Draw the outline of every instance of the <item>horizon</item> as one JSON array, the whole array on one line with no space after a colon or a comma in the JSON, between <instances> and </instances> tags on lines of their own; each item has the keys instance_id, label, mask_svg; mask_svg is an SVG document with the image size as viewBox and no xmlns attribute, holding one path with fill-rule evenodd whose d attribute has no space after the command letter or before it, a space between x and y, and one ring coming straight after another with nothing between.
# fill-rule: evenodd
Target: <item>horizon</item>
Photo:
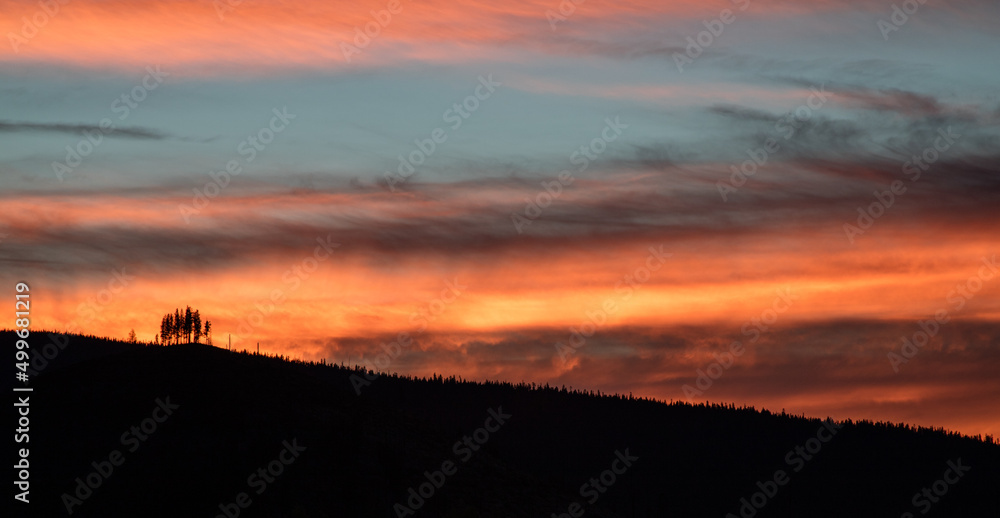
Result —
<instances>
[{"instance_id":1,"label":"horizon","mask_svg":"<svg viewBox=\"0 0 1000 518\"><path fill-rule=\"evenodd\" d=\"M31 331L155 339L164 314L189 305L212 324L213 345L266 352L310 361L349 362L384 372L526 382L692 403L723 402L816 417L902 423L1000 437L1000 242L994 217L1000 201L1000 128L998 4L987 0L924 2L830 0L804 5L788 0L729 0L615 3L527 0L498 5L477 0L441 1L375 0L347 5L254 1L0 0L0 180L0 279L31 286Z\"/></svg>"}]
</instances>

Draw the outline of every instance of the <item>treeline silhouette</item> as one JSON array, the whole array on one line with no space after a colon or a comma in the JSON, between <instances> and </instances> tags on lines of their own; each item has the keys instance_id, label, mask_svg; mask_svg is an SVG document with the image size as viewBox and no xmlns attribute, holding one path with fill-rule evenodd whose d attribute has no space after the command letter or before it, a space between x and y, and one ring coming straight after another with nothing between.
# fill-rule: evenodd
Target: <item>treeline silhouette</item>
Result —
<instances>
[{"instance_id":1,"label":"treeline silhouette","mask_svg":"<svg viewBox=\"0 0 1000 518\"><path fill-rule=\"evenodd\" d=\"M721 410L807 420L816 420L805 415L787 413L784 408L779 412L773 412L765 408L759 410L753 405L748 406L744 405L738 406L733 403L716 403L708 402L692 403L679 400L666 400L643 396L635 396L630 392L626 394L610 394L597 390L575 389L571 386L562 385L558 387L534 382L514 382L499 380L471 381L455 375L445 376L435 373L428 377L424 377L377 371L359 365L347 366L342 363L327 363L324 358L319 361L307 361L280 354L260 353L244 350L233 351L238 354L275 359L284 362L312 367L328 367L367 377L386 378L402 382L410 382L458 388L476 386L493 387L512 390L606 399L610 400L638 402L677 407L703 408L714 410ZM934 435L975 440L1000 445L1000 439L988 434L970 435L940 427L928 427L899 422L848 418L838 423L854 427L868 428L873 430L902 431L926 435Z\"/></svg>"},{"instance_id":2,"label":"treeline silhouette","mask_svg":"<svg viewBox=\"0 0 1000 518\"><path fill-rule=\"evenodd\" d=\"M160 332L154 340L155 343L166 345L173 343L178 344L184 341L188 343L200 343L201 337L205 336L207 344L211 345L211 321L205 320L203 328L200 312L196 309L192 311L191 307L187 306L183 313L178 307L173 314L167 313L161 318ZM132 338L134 343L134 330Z\"/></svg>"},{"instance_id":3,"label":"treeline silhouette","mask_svg":"<svg viewBox=\"0 0 1000 518\"><path fill-rule=\"evenodd\" d=\"M413 515L431 517L562 517L575 501L592 517L740 516L741 498L748 498L780 468L792 478L754 517L792 516L996 516L1000 510L994 491L1000 478L1000 448L993 437L971 437L947 430L880 421L844 420L839 431L798 473L786 463L786 454L817 435L821 420L730 403L691 403L527 382L475 381L435 373L426 377L407 376L322 360L306 361L281 354L233 351L196 344L156 347L70 335L68 345L32 383L42 405L32 409L32 485L38 488L36 511L64 515L59 498L92 470L91 463L106 458L123 432L150 415L156 398L170 397L178 408L72 516L226 516L218 507L246 491L253 501L239 516L325 517L342 516L398 517L393 508L449 459L459 467ZM247 487L247 476L276 459L284 441L295 439L307 450L259 495ZM911 502L913 496L940 479L950 459L973 467L924 515ZM501 408L512 416L465 462L457 460L452 445L482 427L490 409ZM617 452L627 450L639 459L592 503L580 495L581 486L610 468ZM357 394L352 375L370 381Z\"/></svg>"}]
</instances>

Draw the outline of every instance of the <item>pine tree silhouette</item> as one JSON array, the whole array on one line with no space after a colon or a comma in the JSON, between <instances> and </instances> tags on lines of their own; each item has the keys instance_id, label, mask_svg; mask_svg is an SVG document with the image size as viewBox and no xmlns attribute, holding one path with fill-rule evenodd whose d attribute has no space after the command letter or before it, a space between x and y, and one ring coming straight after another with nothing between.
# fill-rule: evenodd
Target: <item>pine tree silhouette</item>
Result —
<instances>
[{"instance_id":1,"label":"pine tree silhouette","mask_svg":"<svg viewBox=\"0 0 1000 518\"><path fill-rule=\"evenodd\" d=\"M184 338L189 344L192 340L192 333L193 321L191 307L187 306L185 311L183 325Z\"/></svg>"},{"instance_id":2,"label":"pine tree silhouette","mask_svg":"<svg viewBox=\"0 0 1000 518\"><path fill-rule=\"evenodd\" d=\"M203 333L202 328L202 324L200 314L198 310L195 310L192 314L192 325L194 341L196 343L200 343L200 339Z\"/></svg>"},{"instance_id":3,"label":"pine tree silhouette","mask_svg":"<svg viewBox=\"0 0 1000 518\"><path fill-rule=\"evenodd\" d=\"M168 312L161 320L158 342L161 345L180 344L183 340L187 343L200 343L201 338L205 337L207 344L211 344L210 334L211 330L211 323L206 320L202 326L202 318L199 310L186 306L183 314L178 307L172 314Z\"/></svg>"},{"instance_id":4,"label":"pine tree silhouette","mask_svg":"<svg viewBox=\"0 0 1000 518\"><path fill-rule=\"evenodd\" d=\"M175 311L173 324L172 327L174 339L174 343L178 344L180 341L183 323L180 311L177 308Z\"/></svg>"}]
</instances>

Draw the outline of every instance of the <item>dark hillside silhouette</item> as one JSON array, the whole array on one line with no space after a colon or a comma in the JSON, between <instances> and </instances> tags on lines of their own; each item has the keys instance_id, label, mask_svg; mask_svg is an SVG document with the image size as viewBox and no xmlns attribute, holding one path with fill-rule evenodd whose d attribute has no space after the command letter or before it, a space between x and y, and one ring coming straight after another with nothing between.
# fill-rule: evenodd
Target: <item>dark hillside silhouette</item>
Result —
<instances>
[{"instance_id":1,"label":"dark hillside silhouette","mask_svg":"<svg viewBox=\"0 0 1000 518\"><path fill-rule=\"evenodd\" d=\"M865 421L838 424L732 405L694 405L504 382L474 383L437 375L427 380L380 374L357 395L349 377L370 374L359 369L221 349L199 344L156 347L73 335L64 349L32 380L32 516L68 516L62 498L119 449L125 460L75 508L72 516L117 517L131 516L216 517L244 491L252 500L239 517L562 517L574 510L593 517L740 516L741 500L772 487L776 470L784 470L788 478L754 516L929 516L1000 516L1000 445L939 430ZM911 501L924 487L932 487L955 460L972 467L921 515ZM428 478L444 482L415 509L401 507ZM258 493L260 479L247 478L268 465L282 471ZM146 420L155 427L139 442L128 430ZM458 468L452 475L437 477L447 460ZM295 457L283 452L293 443L305 448ZM33 347L43 347L46 334L36 330ZM789 452L819 444L814 454ZM0 338L12 342L12 332L3 331ZM166 398L174 408L164 415Z\"/></svg>"}]
</instances>

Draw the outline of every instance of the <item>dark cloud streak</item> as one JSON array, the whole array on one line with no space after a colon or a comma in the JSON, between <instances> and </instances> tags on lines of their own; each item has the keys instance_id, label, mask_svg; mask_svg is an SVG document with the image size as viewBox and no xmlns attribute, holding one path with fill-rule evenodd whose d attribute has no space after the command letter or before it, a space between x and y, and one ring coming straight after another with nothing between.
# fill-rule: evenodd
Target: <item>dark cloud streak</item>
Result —
<instances>
[{"instance_id":1,"label":"dark cloud streak","mask_svg":"<svg viewBox=\"0 0 1000 518\"><path fill-rule=\"evenodd\" d=\"M83 136L84 132L95 132L103 136L151 140L159 140L171 138L170 135L156 130L140 127L118 127L106 130L98 125L88 124L54 123L39 123L10 121L0 120L0 132L14 133L27 132L39 132L69 134Z\"/></svg>"}]
</instances>

